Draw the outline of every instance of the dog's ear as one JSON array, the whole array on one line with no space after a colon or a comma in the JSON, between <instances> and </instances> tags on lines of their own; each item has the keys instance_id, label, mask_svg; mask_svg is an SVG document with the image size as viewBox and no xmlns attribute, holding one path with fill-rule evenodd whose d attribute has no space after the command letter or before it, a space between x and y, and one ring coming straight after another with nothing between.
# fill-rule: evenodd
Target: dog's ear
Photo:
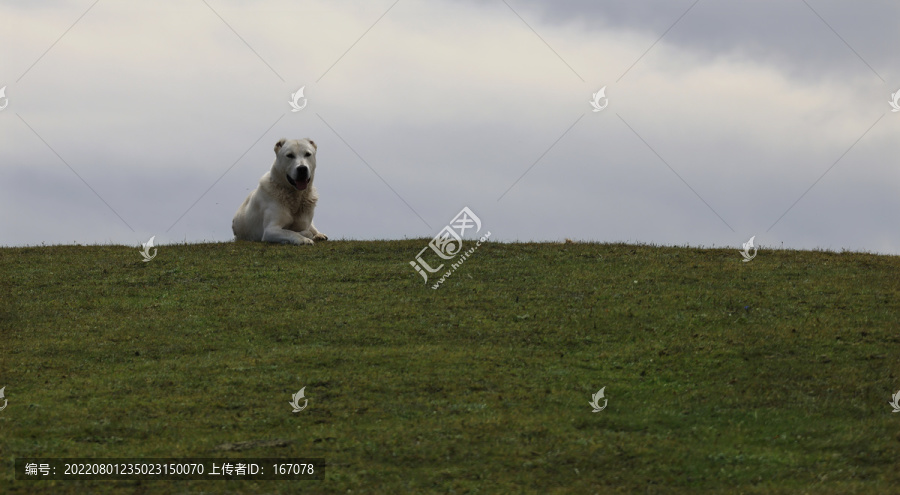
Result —
<instances>
[{"instance_id":1,"label":"dog's ear","mask_svg":"<svg viewBox=\"0 0 900 495\"><path fill-rule=\"evenodd\" d=\"M315 142L312 139L308 138L307 139L313 147L316 151L317 150L317 146Z\"/></svg>"},{"instance_id":2,"label":"dog's ear","mask_svg":"<svg viewBox=\"0 0 900 495\"><path fill-rule=\"evenodd\" d=\"M274 151L277 153L285 143L286 142L286 138L282 138L275 144Z\"/></svg>"}]
</instances>

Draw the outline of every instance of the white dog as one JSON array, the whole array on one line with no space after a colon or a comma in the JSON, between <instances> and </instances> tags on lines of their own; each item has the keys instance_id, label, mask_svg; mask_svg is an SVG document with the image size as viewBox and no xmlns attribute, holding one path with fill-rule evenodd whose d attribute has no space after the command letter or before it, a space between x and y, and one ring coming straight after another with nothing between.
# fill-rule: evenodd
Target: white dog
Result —
<instances>
[{"instance_id":1,"label":"white dog","mask_svg":"<svg viewBox=\"0 0 900 495\"><path fill-rule=\"evenodd\" d=\"M327 236L319 232L313 224L313 216L318 196L313 183L316 165L316 145L311 139L289 140L282 138L276 144L274 149L276 157L270 171L262 176L256 189L247 197L234 216L232 226L236 239L304 245L326 240Z\"/></svg>"}]
</instances>

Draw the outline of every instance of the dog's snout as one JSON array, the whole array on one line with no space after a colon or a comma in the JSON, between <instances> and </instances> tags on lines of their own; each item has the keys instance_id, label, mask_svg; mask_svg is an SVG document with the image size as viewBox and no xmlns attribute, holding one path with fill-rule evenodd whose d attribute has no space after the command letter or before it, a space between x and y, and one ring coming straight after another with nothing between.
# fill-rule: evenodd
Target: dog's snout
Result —
<instances>
[{"instance_id":1,"label":"dog's snout","mask_svg":"<svg viewBox=\"0 0 900 495\"><path fill-rule=\"evenodd\" d=\"M308 181L310 177L310 170L308 166L301 166L297 168L297 179L301 181Z\"/></svg>"}]
</instances>

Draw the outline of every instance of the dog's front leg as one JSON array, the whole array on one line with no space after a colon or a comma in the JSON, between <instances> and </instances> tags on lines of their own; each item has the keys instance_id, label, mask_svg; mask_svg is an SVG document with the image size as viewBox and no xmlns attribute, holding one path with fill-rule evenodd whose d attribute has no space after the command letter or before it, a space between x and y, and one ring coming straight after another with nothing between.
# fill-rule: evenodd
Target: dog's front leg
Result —
<instances>
[{"instance_id":1,"label":"dog's front leg","mask_svg":"<svg viewBox=\"0 0 900 495\"><path fill-rule=\"evenodd\" d=\"M322 233L317 230L311 221L308 229L301 232L305 237L313 239L315 241L323 241L329 239L326 235Z\"/></svg>"},{"instance_id":2,"label":"dog's front leg","mask_svg":"<svg viewBox=\"0 0 900 495\"><path fill-rule=\"evenodd\" d=\"M266 242L281 243L300 245L309 245L314 244L313 240L305 236L300 233L288 230L278 227L268 227L263 231L262 241Z\"/></svg>"}]
</instances>

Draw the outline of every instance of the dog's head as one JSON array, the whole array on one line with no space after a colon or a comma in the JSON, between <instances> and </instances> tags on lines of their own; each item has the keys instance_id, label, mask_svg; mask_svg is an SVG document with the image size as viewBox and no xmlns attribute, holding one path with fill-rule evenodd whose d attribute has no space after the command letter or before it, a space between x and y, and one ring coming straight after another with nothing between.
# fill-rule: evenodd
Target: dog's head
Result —
<instances>
[{"instance_id":1,"label":"dog's head","mask_svg":"<svg viewBox=\"0 0 900 495\"><path fill-rule=\"evenodd\" d=\"M282 138L275 145L274 149L276 158L272 168L273 176L280 181L284 181L298 191L306 190L314 178L316 163L315 159L317 147L314 141L310 139L290 140Z\"/></svg>"}]
</instances>

